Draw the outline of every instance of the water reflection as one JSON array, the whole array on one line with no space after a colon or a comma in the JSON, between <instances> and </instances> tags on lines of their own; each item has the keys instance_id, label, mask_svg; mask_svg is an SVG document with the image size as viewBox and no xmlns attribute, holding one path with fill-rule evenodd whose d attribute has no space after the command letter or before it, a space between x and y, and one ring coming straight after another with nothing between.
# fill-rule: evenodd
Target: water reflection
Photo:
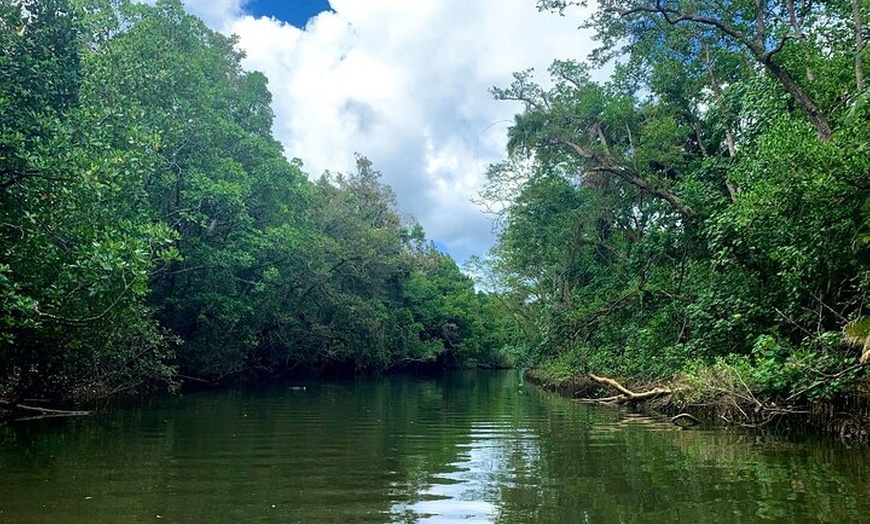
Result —
<instances>
[{"instance_id":1,"label":"water reflection","mask_svg":"<svg viewBox=\"0 0 870 524\"><path fill-rule=\"evenodd\" d=\"M457 460L449 464L443 471L431 473L415 495L409 500L396 502L390 513L400 522L446 523L451 522L492 522L498 513L502 490L529 486L529 475L538 453L535 434L527 428L518 428L508 420L496 420L485 422L473 422L470 429L471 443L457 445Z\"/></svg>"},{"instance_id":2,"label":"water reflection","mask_svg":"<svg viewBox=\"0 0 870 524\"><path fill-rule=\"evenodd\" d=\"M870 512L870 454L866 448L850 449L834 442L804 440L796 442L731 430L683 431L662 418L580 406L564 400L534 394L510 407L511 414L468 422L468 442L455 443L456 458L440 467L416 472L416 482L406 491L398 490L391 514L393 522L498 522L507 524L533 522L865 522ZM522 409L522 417L513 416L517 408Z\"/></svg>"},{"instance_id":3,"label":"water reflection","mask_svg":"<svg viewBox=\"0 0 870 524\"><path fill-rule=\"evenodd\" d=\"M0 426L0 523L109 522L167 522L190 523L237 522L445 523L450 522L546 523L581 522L863 522L870 513L870 454L866 448L851 449L829 442L792 442L727 431L682 431L659 419L580 405L532 390L520 395L515 373L459 374L428 380L401 376L336 384L310 384L305 392L284 389L206 394L166 399L92 418Z\"/></svg>"}]
</instances>

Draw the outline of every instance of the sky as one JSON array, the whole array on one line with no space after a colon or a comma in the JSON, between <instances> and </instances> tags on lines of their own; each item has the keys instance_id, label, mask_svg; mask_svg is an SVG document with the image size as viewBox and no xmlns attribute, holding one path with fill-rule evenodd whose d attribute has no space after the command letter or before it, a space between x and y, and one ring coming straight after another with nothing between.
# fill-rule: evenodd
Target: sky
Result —
<instances>
[{"instance_id":1,"label":"sky","mask_svg":"<svg viewBox=\"0 0 870 524\"><path fill-rule=\"evenodd\" d=\"M273 96L274 132L289 158L301 158L310 177L317 178L326 170L350 173L354 167L354 152L368 157L396 192L400 212L419 221L430 238L462 264L470 255L485 255L494 242L493 221L474 201L485 180L487 166L504 158L507 130L515 114L522 109L518 104L493 100L488 88L509 85L514 71L534 67L541 80L553 59L583 59L594 46L587 33L577 29L583 13L576 10L563 16L536 11L535 0L330 0L185 0L186 8L216 30L239 36L239 46L247 53L242 66L265 73Z\"/></svg>"},{"instance_id":2,"label":"sky","mask_svg":"<svg viewBox=\"0 0 870 524\"><path fill-rule=\"evenodd\" d=\"M322 12L331 10L328 0L253 0L244 4L244 12L256 18L269 17L276 19L300 28L304 28L308 20Z\"/></svg>"}]
</instances>

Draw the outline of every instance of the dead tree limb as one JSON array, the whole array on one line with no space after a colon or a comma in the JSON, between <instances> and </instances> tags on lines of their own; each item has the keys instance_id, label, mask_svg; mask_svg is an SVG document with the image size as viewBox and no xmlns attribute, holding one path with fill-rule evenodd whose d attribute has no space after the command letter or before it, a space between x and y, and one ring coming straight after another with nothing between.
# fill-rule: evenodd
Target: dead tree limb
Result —
<instances>
[{"instance_id":1,"label":"dead tree limb","mask_svg":"<svg viewBox=\"0 0 870 524\"><path fill-rule=\"evenodd\" d=\"M5 401L0 401L0 408L6 409L12 411L19 411L35 413L47 416L86 416L91 414L91 411L71 410L64 410L44 408L17 403L16 405Z\"/></svg>"},{"instance_id":2,"label":"dead tree limb","mask_svg":"<svg viewBox=\"0 0 870 524\"><path fill-rule=\"evenodd\" d=\"M683 412L671 418L671 422L677 425L698 425L702 423L699 419L688 413Z\"/></svg>"},{"instance_id":3,"label":"dead tree limb","mask_svg":"<svg viewBox=\"0 0 870 524\"><path fill-rule=\"evenodd\" d=\"M620 392L620 395L596 400L599 402L608 403L620 403L628 401L634 401L647 400L672 393L671 389L658 387L647 391L641 392L634 392L628 389L615 380L607 377L600 377L590 373L589 378L597 383L608 386Z\"/></svg>"}]
</instances>

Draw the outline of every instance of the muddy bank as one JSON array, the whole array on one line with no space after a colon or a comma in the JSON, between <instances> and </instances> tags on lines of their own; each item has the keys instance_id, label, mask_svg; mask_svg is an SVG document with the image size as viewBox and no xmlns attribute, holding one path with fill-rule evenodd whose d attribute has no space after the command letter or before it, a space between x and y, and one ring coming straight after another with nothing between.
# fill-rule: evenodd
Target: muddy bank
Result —
<instances>
[{"instance_id":1,"label":"muddy bank","mask_svg":"<svg viewBox=\"0 0 870 524\"><path fill-rule=\"evenodd\" d=\"M633 384L627 381L629 388L611 379L589 375L579 375L564 379L552 378L533 369L526 371L525 376L529 382L554 393L582 402L623 407L634 411L651 412L670 417L676 425L736 426L774 432L807 432L834 437L850 443L870 444L870 384L866 383L848 394L834 399L801 404L788 403L747 392L717 391L698 398L679 384Z\"/></svg>"}]
</instances>

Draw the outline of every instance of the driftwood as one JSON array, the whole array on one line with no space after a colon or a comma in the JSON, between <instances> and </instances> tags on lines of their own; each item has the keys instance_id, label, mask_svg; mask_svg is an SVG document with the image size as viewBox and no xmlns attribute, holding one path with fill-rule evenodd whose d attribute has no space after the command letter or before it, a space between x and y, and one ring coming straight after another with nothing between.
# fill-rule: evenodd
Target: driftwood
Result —
<instances>
[{"instance_id":1,"label":"driftwood","mask_svg":"<svg viewBox=\"0 0 870 524\"><path fill-rule=\"evenodd\" d=\"M697 425L702 424L700 420L694 416L688 413L683 412L671 418L671 422L672 422L676 425L680 426Z\"/></svg>"},{"instance_id":2,"label":"driftwood","mask_svg":"<svg viewBox=\"0 0 870 524\"><path fill-rule=\"evenodd\" d=\"M600 377L590 373L589 378L596 383L608 386L618 391L618 395L608 397L593 399L585 399L586 402L609 404L619 404L630 401L637 401L648 400L673 393L670 389L658 387L644 392L634 392L625 387L615 380L607 377Z\"/></svg>"},{"instance_id":3,"label":"driftwood","mask_svg":"<svg viewBox=\"0 0 870 524\"><path fill-rule=\"evenodd\" d=\"M45 408L18 403L14 404L4 401L0 401L0 408L15 412L25 412L40 415L32 418L35 418L69 416L86 416L91 414L91 411L73 410L64 410Z\"/></svg>"}]
</instances>

